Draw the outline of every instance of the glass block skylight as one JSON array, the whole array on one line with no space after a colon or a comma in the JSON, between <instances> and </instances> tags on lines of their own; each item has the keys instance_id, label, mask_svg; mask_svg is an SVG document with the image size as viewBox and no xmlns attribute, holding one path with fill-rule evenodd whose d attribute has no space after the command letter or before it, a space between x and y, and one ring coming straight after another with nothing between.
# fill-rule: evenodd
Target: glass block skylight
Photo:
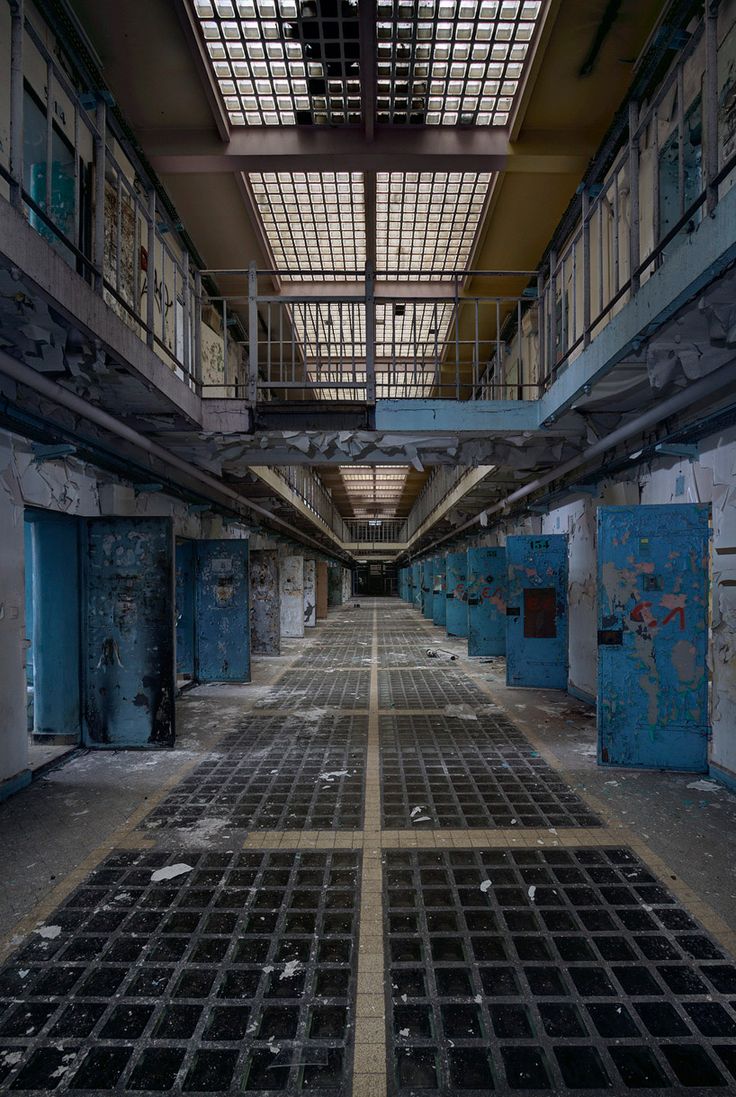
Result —
<instances>
[{"instance_id":1,"label":"glass block skylight","mask_svg":"<svg viewBox=\"0 0 736 1097\"><path fill-rule=\"evenodd\" d=\"M377 184L377 268L395 273L460 270L464 268L470 259L471 251L482 215L491 179L490 173L394 173L378 173Z\"/></svg>"},{"instance_id":2,"label":"glass block skylight","mask_svg":"<svg viewBox=\"0 0 736 1097\"><path fill-rule=\"evenodd\" d=\"M358 9L355 0L237 0L192 0L211 68L232 126L242 125L352 124L361 122L359 66Z\"/></svg>"},{"instance_id":3,"label":"glass block skylight","mask_svg":"<svg viewBox=\"0 0 736 1097\"><path fill-rule=\"evenodd\" d=\"M406 486L409 470L408 466L373 466L357 468L353 466L339 466L338 470L342 479L345 491L354 515L359 517L374 514L390 515L397 511Z\"/></svg>"},{"instance_id":4,"label":"glass block skylight","mask_svg":"<svg viewBox=\"0 0 736 1097\"><path fill-rule=\"evenodd\" d=\"M379 123L430 125L507 125L543 7L542 0L418 0L414 2L378 0L378 60L377 119Z\"/></svg>"},{"instance_id":5,"label":"glass block skylight","mask_svg":"<svg viewBox=\"0 0 736 1097\"><path fill-rule=\"evenodd\" d=\"M362 271L366 260L364 191L362 174L347 173L252 173L248 177L267 240L273 254L277 269L284 271L284 278L314 277L324 271L336 274Z\"/></svg>"},{"instance_id":6,"label":"glass block skylight","mask_svg":"<svg viewBox=\"0 0 736 1097\"><path fill-rule=\"evenodd\" d=\"M221 97L232 125L348 125L361 123L359 18L357 0L190 0ZM507 125L543 10L543 0L377 0L377 119L379 123L427 125Z\"/></svg>"}]
</instances>

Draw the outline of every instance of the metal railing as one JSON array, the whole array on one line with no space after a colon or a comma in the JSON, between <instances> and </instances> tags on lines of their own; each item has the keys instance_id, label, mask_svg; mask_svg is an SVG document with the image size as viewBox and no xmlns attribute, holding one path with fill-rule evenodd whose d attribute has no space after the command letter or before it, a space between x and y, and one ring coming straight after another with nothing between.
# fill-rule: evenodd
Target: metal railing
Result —
<instances>
[{"instance_id":1,"label":"metal railing","mask_svg":"<svg viewBox=\"0 0 736 1097\"><path fill-rule=\"evenodd\" d=\"M539 271L373 271L321 271L300 282L299 271L249 270L199 270L109 107L106 92L87 92L71 58L62 58L24 15L23 0L7 0L10 12L10 67L0 75L7 83L9 145L6 157L0 148L0 189L46 240L186 384L203 396L239 399L252 406L265 403L374 404L377 399L535 400L668 259L704 216L713 212L736 172L736 155L727 141L719 141L718 4L707 3L706 13L648 103L632 103L611 162L580 189L578 224L553 246ZM29 158L29 134L37 141Z\"/></svg>"},{"instance_id":2,"label":"metal railing","mask_svg":"<svg viewBox=\"0 0 736 1097\"><path fill-rule=\"evenodd\" d=\"M406 543L406 520L402 518L385 517L370 519L345 519L349 543L371 544Z\"/></svg>"},{"instance_id":3,"label":"metal railing","mask_svg":"<svg viewBox=\"0 0 736 1097\"><path fill-rule=\"evenodd\" d=\"M351 539L348 524L340 515L333 501L329 491L325 486L317 471L305 466L273 466L271 471L281 479L299 498L306 507L322 520L344 544Z\"/></svg>"},{"instance_id":4,"label":"metal railing","mask_svg":"<svg viewBox=\"0 0 736 1097\"><path fill-rule=\"evenodd\" d=\"M69 58L53 52L25 14L23 0L10 0L10 65L7 71L9 112L9 153L4 163L0 153L0 194L4 188L9 200L62 257L181 378L196 388L195 308L196 278L194 266L160 203L154 185L141 168L109 110L107 93L82 91L83 79Z\"/></svg>"}]
</instances>

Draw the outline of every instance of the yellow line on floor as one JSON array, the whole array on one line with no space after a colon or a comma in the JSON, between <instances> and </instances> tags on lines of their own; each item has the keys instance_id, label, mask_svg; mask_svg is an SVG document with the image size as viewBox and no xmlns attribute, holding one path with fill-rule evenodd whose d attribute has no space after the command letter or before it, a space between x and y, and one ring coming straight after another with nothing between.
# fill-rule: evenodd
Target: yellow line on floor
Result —
<instances>
[{"instance_id":1,"label":"yellow line on floor","mask_svg":"<svg viewBox=\"0 0 736 1097\"><path fill-rule=\"evenodd\" d=\"M360 916L353 1085L352 1097L383 1097L386 1093L385 969L384 960L382 892L380 757L378 702L378 634L377 611L374 607L366 768Z\"/></svg>"}]
</instances>

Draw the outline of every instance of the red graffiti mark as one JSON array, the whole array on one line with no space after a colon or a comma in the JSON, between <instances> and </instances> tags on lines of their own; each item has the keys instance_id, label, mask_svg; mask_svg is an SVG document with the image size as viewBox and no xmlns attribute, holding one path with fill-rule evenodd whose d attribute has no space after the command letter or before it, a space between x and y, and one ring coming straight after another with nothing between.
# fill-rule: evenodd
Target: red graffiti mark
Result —
<instances>
[{"instance_id":1,"label":"red graffiti mark","mask_svg":"<svg viewBox=\"0 0 736 1097\"><path fill-rule=\"evenodd\" d=\"M668 624L676 615L679 616L679 623L680 631L684 631L685 627L685 612L682 606L673 608L670 612L664 619L662 623L664 625Z\"/></svg>"},{"instance_id":2,"label":"red graffiti mark","mask_svg":"<svg viewBox=\"0 0 736 1097\"><path fill-rule=\"evenodd\" d=\"M651 624L656 624L656 621L652 621L652 615L647 613L645 617L645 611L651 607L652 603L648 601L638 602L633 608L630 616L633 621Z\"/></svg>"},{"instance_id":3,"label":"red graffiti mark","mask_svg":"<svg viewBox=\"0 0 736 1097\"><path fill-rule=\"evenodd\" d=\"M456 584L454 590L454 594L456 598L460 599L465 592L465 585L462 581Z\"/></svg>"}]
</instances>

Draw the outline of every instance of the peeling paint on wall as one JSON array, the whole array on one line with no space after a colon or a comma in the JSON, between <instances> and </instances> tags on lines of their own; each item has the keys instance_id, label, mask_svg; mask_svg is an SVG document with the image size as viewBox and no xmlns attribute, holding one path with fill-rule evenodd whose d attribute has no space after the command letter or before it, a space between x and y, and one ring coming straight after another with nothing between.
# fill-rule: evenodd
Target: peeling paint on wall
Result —
<instances>
[{"instance_id":1,"label":"peeling paint on wall","mask_svg":"<svg viewBox=\"0 0 736 1097\"><path fill-rule=\"evenodd\" d=\"M281 623L280 618L279 561L277 551L255 550L250 553L251 614L250 623L252 652L271 656L280 654Z\"/></svg>"}]
</instances>

